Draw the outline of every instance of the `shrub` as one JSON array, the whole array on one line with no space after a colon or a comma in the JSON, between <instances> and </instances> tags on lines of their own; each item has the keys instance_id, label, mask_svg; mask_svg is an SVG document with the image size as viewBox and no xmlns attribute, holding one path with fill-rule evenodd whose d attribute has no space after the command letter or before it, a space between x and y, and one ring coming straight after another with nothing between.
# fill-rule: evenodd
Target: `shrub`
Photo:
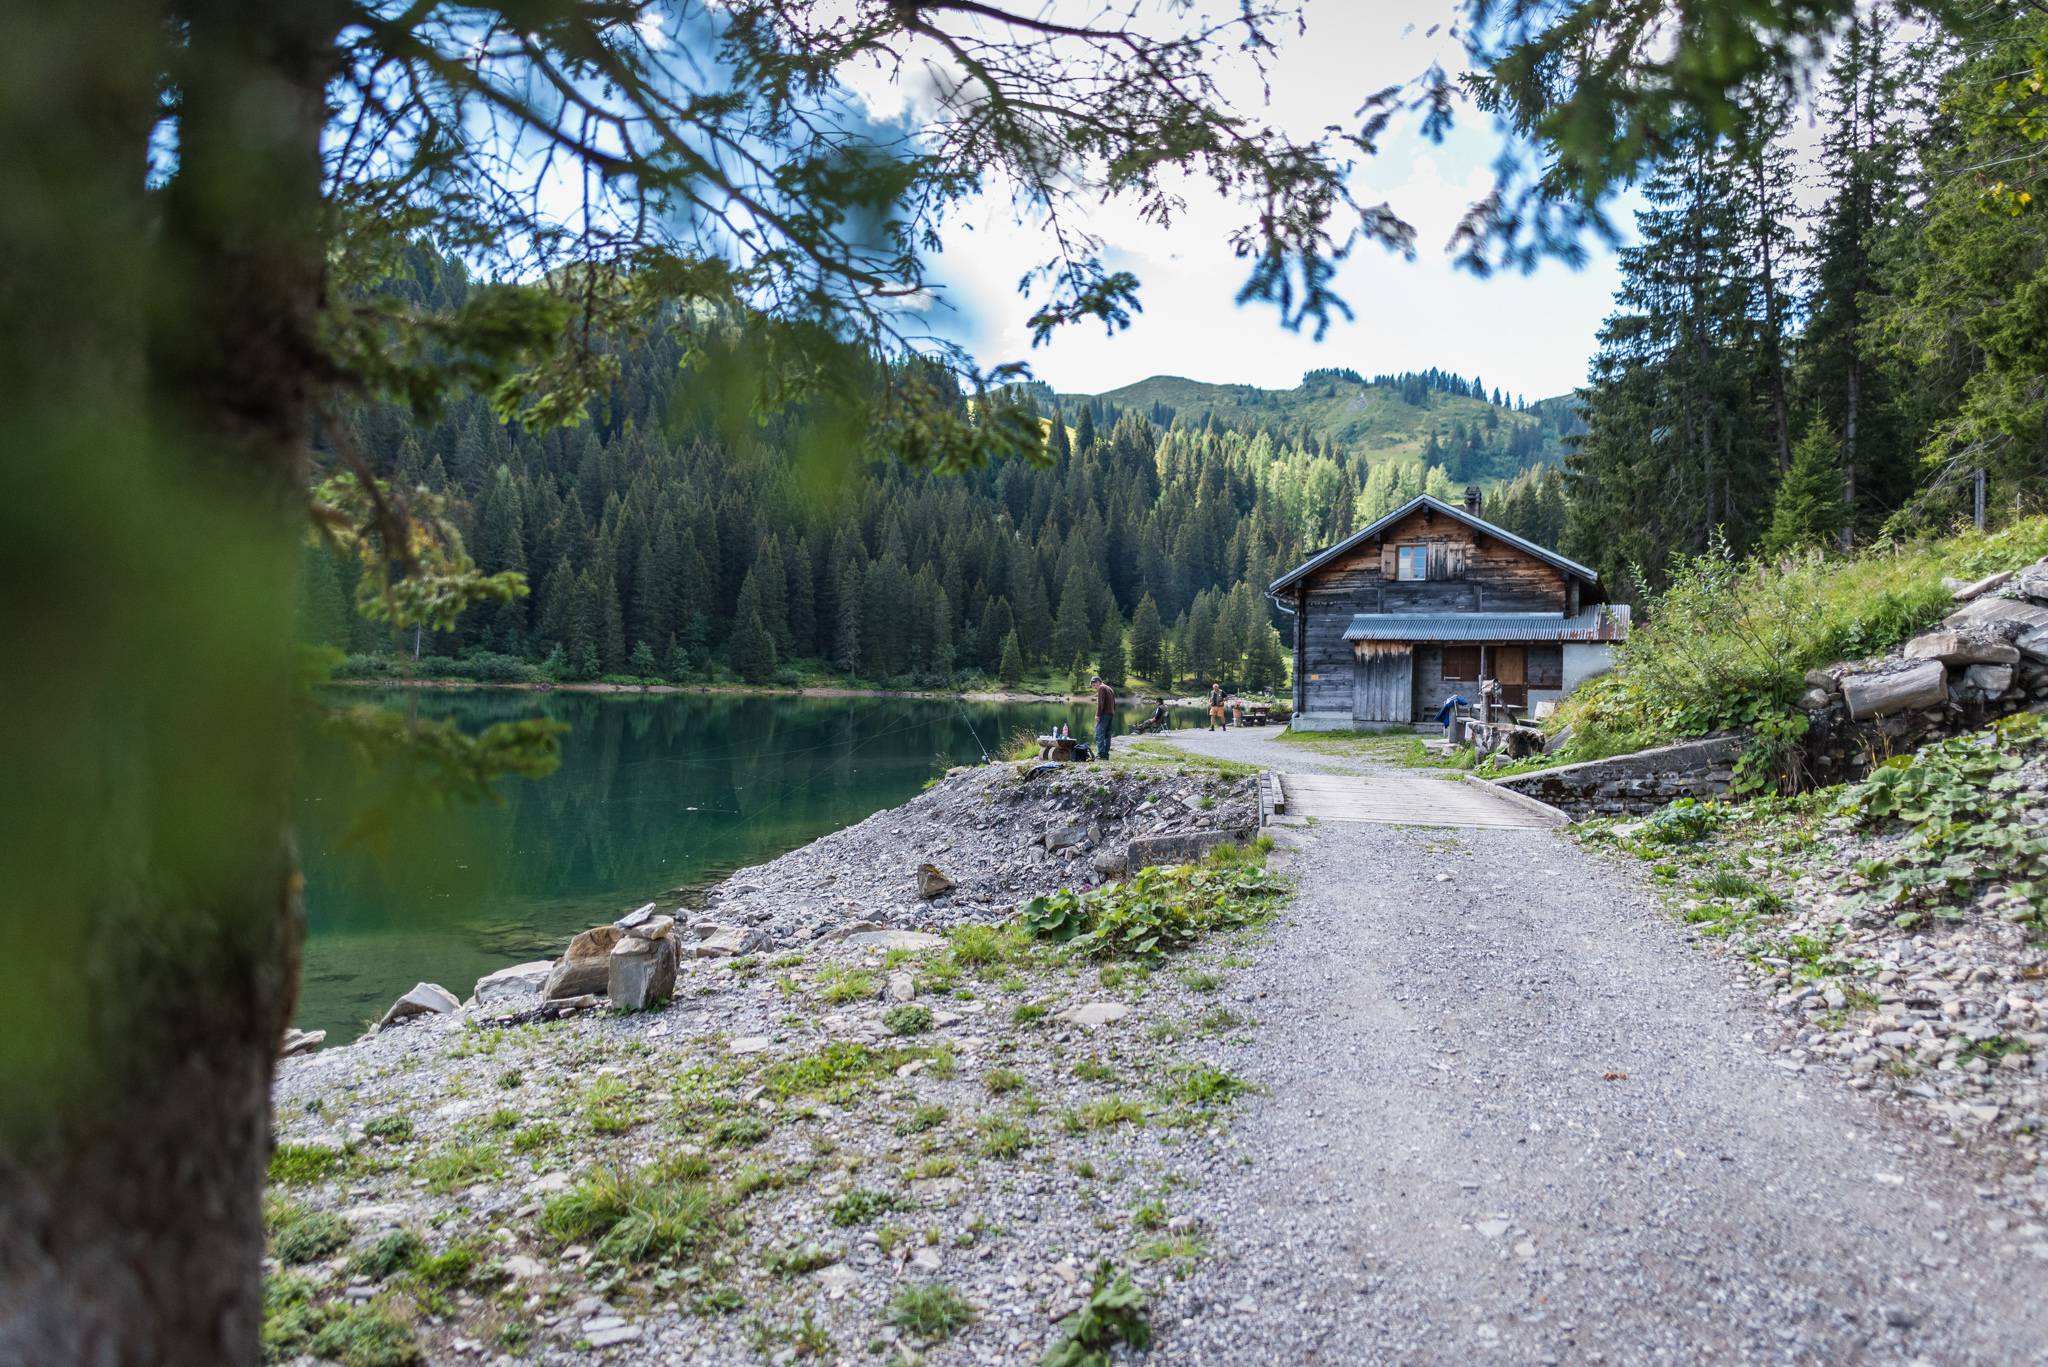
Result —
<instances>
[{"instance_id":1,"label":"shrub","mask_svg":"<svg viewBox=\"0 0 2048 1367\"><path fill-rule=\"evenodd\" d=\"M923 1006L908 1004L900 1004L890 1008L883 1013L882 1024L894 1035L911 1035L927 1033L934 1027L933 1011Z\"/></svg>"}]
</instances>

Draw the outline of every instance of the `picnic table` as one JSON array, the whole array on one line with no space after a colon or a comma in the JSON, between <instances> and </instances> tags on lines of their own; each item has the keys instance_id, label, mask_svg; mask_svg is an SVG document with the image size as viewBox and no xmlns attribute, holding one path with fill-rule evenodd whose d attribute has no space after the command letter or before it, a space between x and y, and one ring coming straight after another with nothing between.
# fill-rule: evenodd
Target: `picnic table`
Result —
<instances>
[{"instance_id":1,"label":"picnic table","mask_svg":"<svg viewBox=\"0 0 2048 1367\"><path fill-rule=\"evenodd\" d=\"M1039 748L1039 758L1043 761L1071 762L1075 760L1077 742L1076 738L1053 735L1041 735L1037 737Z\"/></svg>"}]
</instances>

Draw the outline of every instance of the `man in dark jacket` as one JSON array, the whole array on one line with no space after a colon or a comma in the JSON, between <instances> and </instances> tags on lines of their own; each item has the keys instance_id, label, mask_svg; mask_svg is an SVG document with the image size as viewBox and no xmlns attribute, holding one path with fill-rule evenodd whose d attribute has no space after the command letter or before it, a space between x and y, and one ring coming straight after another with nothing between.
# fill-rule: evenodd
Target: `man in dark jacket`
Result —
<instances>
[{"instance_id":1,"label":"man in dark jacket","mask_svg":"<svg viewBox=\"0 0 2048 1367\"><path fill-rule=\"evenodd\" d=\"M1098 676L1091 677L1091 685L1095 702L1095 756L1105 761L1110 757L1112 724L1116 703L1116 691Z\"/></svg>"}]
</instances>

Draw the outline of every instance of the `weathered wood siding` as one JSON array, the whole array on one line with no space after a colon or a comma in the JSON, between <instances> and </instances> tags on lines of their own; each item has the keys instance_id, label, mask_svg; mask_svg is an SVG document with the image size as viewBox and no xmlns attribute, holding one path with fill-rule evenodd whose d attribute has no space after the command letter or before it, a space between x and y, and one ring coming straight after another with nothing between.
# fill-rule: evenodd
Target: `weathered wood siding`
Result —
<instances>
[{"instance_id":1,"label":"weathered wood siding","mask_svg":"<svg viewBox=\"0 0 2048 1367\"><path fill-rule=\"evenodd\" d=\"M1413 668L1414 657L1410 647L1365 642L1356 656L1352 713L1354 720L1366 723L1404 723L1412 720Z\"/></svg>"},{"instance_id":2,"label":"weathered wood siding","mask_svg":"<svg viewBox=\"0 0 2048 1367\"><path fill-rule=\"evenodd\" d=\"M1456 518L1427 510L1419 510L1386 529L1383 535L1328 564L1307 579L1301 597L1296 642L1296 706L1298 711L1354 713L1357 694L1357 668L1351 643L1343 638L1354 614L1391 613L1567 612L1573 599L1565 572L1498 538L1478 532ZM1443 701L1440 653L1431 662L1416 659L1414 716L1428 721ZM1402 544L1428 545L1431 573L1447 576L1419 581L1398 580L1396 550ZM1536 665L1531 651L1532 687Z\"/></svg>"}]
</instances>

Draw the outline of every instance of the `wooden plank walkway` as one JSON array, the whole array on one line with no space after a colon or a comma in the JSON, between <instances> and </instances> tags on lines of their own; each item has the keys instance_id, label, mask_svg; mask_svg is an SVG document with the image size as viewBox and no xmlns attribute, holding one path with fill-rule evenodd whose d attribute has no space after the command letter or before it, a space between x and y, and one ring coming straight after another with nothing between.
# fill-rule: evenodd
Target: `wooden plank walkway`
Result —
<instances>
[{"instance_id":1,"label":"wooden plank walkway","mask_svg":"<svg viewBox=\"0 0 2048 1367\"><path fill-rule=\"evenodd\" d=\"M1316 820L1456 828L1545 828L1557 820L1534 805L1525 806L1457 778L1391 771L1356 776L1308 773L1284 773L1285 810L1270 817L1271 825L1301 825L1313 816Z\"/></svg>"}]
</instances>

